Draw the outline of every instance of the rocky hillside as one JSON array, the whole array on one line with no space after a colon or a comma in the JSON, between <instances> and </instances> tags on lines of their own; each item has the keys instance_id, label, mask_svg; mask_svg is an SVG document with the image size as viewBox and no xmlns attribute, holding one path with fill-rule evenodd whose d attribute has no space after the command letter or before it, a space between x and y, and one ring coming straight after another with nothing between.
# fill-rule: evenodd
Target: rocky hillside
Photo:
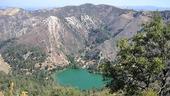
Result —
<instances>
[{"instance_id":1,"label":"rocky hillside","mask_svg":"<svg viewBox=\"0 0 170 96\"><path fill-rule=\"evenodd\" d=\"M88 67L91 65L98 64L102 58L106 58L112 60L115 58L117 49L116 46L116 42L121 38L129 38L133 36L136 32L140 30L140 25L149 21L151 17L151 12L138 12L130 10L120 9L112 6L104 5L99 5L85 4L78 6L69 6L47 10L46 9L42 10L29 11L22 9L17 8L13 8L1 9L0 12L0 52L2 52L5 48L11 44L23 44L31 46L38 46L44 49L44 50L48 55L48 59L42 64L45 66L49 65L55 67L59 66L60 67L67 66L69 63L68 56L74 57L81 66ZM170 11L161 12L161 13L165 20L168 21L170 16Z\"/></svg>"}]
</instances>

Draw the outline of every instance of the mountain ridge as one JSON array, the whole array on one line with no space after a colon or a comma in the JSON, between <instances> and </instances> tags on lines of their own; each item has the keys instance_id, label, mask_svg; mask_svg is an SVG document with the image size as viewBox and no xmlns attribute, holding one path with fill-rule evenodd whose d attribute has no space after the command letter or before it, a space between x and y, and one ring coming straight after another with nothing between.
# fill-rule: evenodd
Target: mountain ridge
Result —
<instances>
[{"instance_id":1,"label":"mountain ridge","mask_svg":"<svg viewBox=\"0 0 170 96\"><path fill-rule=\"evenodd\" d=\"M85 5L102 6L101 5L111 6L116 8L125 9L131 10L142 11L157 11L157 10L161 11L165 11L170 10L170 8L168 7L153 6L152 5L140 6L118 6L106 4L99 4L85 3L86 4L74 5L68 5L64 6L52 7L46 7L38 8L40 7L35 8L37 7L32 8L30 7L26 8L18 7L7 7L9 6L4 7L0 7L0 9L14 8L18 8L23 9L28 11L43 10L49 10L58 8L69 7L80 6L78 7Z\"/></svg>"},{"instance_id":2,"label":"mountain ridge","mask_svg":"<svg viewBox=\"0 0 170 96\"><path fill-rule=\"evenodd\" d=\"M140 12L127 9L122 9L107 5L100 5L84 4L79 6L69 6L47 10L39 10L31 11L23 10L15 11L19 9L13 9L8 11L7 13L5 9L0 10L0 41L3 42L12 39L15 41L15 44L23 44L31 46L38 46L42 48L49 56L47 60L44 64L44 66L48 65L53 67L52 68L68 66L70 61L68 60L68 56L72 56L77 61L80 66L84 66L88 68L95 68L99 63L101 59L106 58L113 61L115 57L118 50L116 46L117 41L123 38L130 38L136 34L140 29L142 24L150 21L152 17L151 12ZM165 21L169 21L170 11L160 11ZM3 51L5 46L1 46L0 51Z\"/></svg>"}]
</instances>

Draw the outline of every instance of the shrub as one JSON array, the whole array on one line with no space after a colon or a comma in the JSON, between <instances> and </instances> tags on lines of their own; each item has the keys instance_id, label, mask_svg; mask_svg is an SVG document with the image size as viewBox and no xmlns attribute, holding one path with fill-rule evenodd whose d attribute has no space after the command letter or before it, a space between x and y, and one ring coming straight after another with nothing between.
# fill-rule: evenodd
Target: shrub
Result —
<instances>
[{"instance_id":1,"label":"shrub","mask_svg":"<svg viewBox=\"0 0 170 96\"><path fill-rule=\"evenodd\" d=\"M148 90L144 90L141 95L142 96L158 96L158 93L152 89L146 89Z\"/></svg>"}]
</instances>

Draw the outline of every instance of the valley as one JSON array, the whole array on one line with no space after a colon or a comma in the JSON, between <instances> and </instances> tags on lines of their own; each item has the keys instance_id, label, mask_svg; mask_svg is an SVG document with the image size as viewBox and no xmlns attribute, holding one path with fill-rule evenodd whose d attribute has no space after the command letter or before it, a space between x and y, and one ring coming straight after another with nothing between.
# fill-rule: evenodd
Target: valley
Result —
<instances>
[{"instance_id":1,"label":"valley","mask_svg":"<svg viewBox=\"0 0 170 96\"><path fill-rule=\"evenodd\" d=\"M0 94L4 94L6 96L23 96L22 93L27 92L29 96L151 96L149 95L140 95L149 93L158 94L152 96L168 96L169 88L169 56L169 36L170 28L168 24L170 23L170 11L161 11L157 12L147 11L138 11L127 9L121 9L113 6L101 4L102 5L84 4L77 6L68 6L57 8L33 10L27 10L19 8L12 8L0 9L0 87Z\"/></svg>"}]
</instances>

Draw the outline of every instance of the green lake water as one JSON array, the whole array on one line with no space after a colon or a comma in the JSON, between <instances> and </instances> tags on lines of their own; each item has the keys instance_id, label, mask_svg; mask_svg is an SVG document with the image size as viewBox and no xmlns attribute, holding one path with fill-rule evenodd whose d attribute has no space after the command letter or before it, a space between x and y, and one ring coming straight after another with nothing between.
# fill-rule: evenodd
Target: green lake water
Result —
<instances>
[{"instance_id":1,"label":"green lake water","mask_svg":"<svg viewBox=\"0 0 170 96\"><path fill-rule=\"evenodd\" d=\"M69 86L77 88L83 90L98 89L100 89L104 87L105 83L104 83L102 75L99 74L89 73L88 70L82 69L73 69L67 68L69 69L66 69L62 71L56 72L55 77L55 78L57 82L58 83L63 86Z\"/></svg>"}]
</instances>

